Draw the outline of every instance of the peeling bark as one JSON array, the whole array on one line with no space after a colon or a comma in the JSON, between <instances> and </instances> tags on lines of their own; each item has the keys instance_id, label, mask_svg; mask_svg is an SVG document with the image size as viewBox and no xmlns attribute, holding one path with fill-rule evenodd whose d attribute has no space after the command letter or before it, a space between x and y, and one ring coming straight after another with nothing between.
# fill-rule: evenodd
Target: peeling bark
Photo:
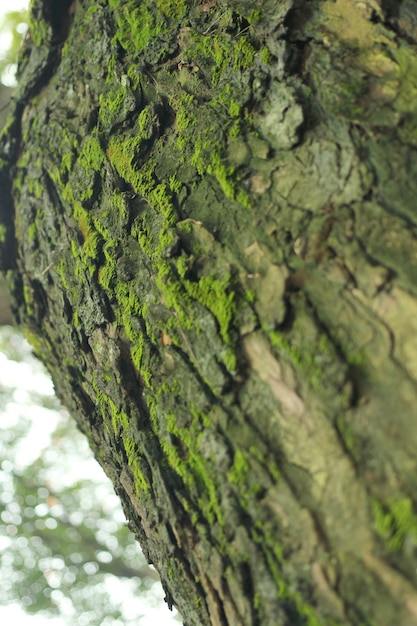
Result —
<instances>
[{"instance_id":1,"label":"peeling bark","mask_svg":"<svg viewBox=\"0 0 417 626\"><path fill-rule=\"evenodd\" d=\"M34 1L29 36L21 54L20 81L1 151L6 203L1 215L3 239L0 260L9 277L16 319L53 375L57 393L70 410L118 492L131 525L147 557L158 569L170 603L178 607L187 625L346 625L411 626L417 623L416 548L417 255L415 199L417 195L417 11L415 2L265 0L261 3L120 0L64 2Z\"/></svg>"}]
</instances>

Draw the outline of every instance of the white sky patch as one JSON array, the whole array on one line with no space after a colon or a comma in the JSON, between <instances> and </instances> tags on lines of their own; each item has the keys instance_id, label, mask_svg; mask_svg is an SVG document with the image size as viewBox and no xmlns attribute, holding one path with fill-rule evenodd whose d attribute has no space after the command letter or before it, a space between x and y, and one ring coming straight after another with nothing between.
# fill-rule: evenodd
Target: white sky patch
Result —
<instances>
[{"instance_id":1,"label":"white sky patch","mask_svg":"<svg viewBox=\"0 0 417 626\"><path fill-rule=\"evenodd\" d=\"M3 56L10 46L12 42L12 35L9 33L4 33L0 35L0 49L2 52L2 56Z\"/></svg>"},{"instance_id":2,"label":"white sky patch","mask_svg":"<svg viewBox=\"0 0 417 626\"><path fill-rule=\"evenodd\" d=\"M53 396L54 392L53 384L51 380L41 372L34 372L32 365L21 362L21 363L9 360L4 354L0 352L0 386L10 387L15 385L16 381L19 381L18 390L24 390L28 392L36 392L42 395Z\"/></svg>"},{"instance_id":3,"label":"white sky patch","mask_svg":"<svg viewBox=\"0 0 417 626\"><path fill-rule=\"evenodd\" d=\"M65 621L59 618L48 619L46 616L28 616L18 604L11 604L9 605L0 607L0 621L4 624L17 624L21 626L68 626Z\"/></svg>"},{"instance_id":4,"label":"white sky patch","mask_svg":"<svg viewBox=\"0 0 417 626\"><path fill-rule=\"evenodd\" d=\"M12 11L16 11L27 8L29 4L28 0L1 0L0 15L2 16L6 13Z\"/></svg>"}]
</instances>

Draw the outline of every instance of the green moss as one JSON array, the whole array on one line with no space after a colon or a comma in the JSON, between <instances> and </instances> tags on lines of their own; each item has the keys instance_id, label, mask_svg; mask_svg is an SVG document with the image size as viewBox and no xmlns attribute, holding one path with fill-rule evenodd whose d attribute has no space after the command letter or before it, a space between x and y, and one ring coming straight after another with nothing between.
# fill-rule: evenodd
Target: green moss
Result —
<instances>
[{"instance_id":1,"label":"green moss","mask_svg":"<svg viewBox=\"0 0 417 626\"><path fill-rule=\"evenodd\" d=\"M29 178L26 179L27 188L30 194L32 194L34 197L39 199L42 195L43 191L43 187L39 179Z\"/></svg>"},{"instance_id":2,"label":"green moss","mask_svg":"<svg viewBox=\"0 0 417 626\"><path fill-rule=\"evenodd\" d=\"M402 119L398 129L401 140L405 143L412 143L415 147L417 144L417 107L416 103L417 95L417 63L413 49L408 45L403 44L397 48L392 50L393 56L398 64L397 78L399 79L399 87L398 94L393 103L393 108L402 114ZM389 75L387 80L393 79Z\"/></svg>"},{"instance_id":3,"label":"green moss","mask_svg":"<svg viewBox=\"0 0 417 626\"><path fill-rule=\"evenodd\" d=\"M73 239L71 242L71 252L74 259L78 259L80 254L79 247L75 241Z\"/></svg>"},{"instance_id":4,"label":"green moss","mask_svg":"<svg viewBox=\"0 0 417 626\"><path fill-rule=\"evenodd\" d=\"M92 169L99 172L105 160L105 155L103 150L97 137L91 134L82 144L79 156L79 161L82 167L87 170Z\"/></svg>"},{"instance_id":5,"label":"green moss","mask_svg":"<svg viewBox=\"0 0 417 626\"><path fill-rule=\"evenodd\" d=\"M211 312L218 323L222 339L226 344L230 343L230 330L235 311L235 295L234 290L230 288L232 278L228 274L223 280L206 275L195 282L187 278L188 267L186 258L181 256L176 263L178 273L180 280L172 272L170 263L166 261L159 264L159 271L157 279L157 284L164 298L165 304L176 311L179 324L184 328L192 328L193 324L191 312L192 308L192 300L199 302ZM231 355L228 354L229 364L233 366Z\"/></svg>"},{"instance_id":6,"label":"green moss","mask_svg":"<svg viewBox=\"0 0 417 626\"><path fill-rule=\"evenodd\" d=\"M26 326L22 326L21 331L23 335L28 342L33 348L36 354L39 358L42 355L47 354L51 347L47 339L45 339L38 334L33 332Z\"/></svg>"},{"instance_id":7,"label":"green moss","mask_svg":"<svg viewBox=\"0 0 417 626\"><path fill-rule=\"evenodd\" d=\"M121 223L125 222L128 216L128 206L126 200L125 195L117 190L115 190L112 195L111 201L113 207L117 209L118 213L118 218Z\"/></svg>"},{"instance_id":8,"label":"green moss","mask_svg":"<svg viewBox=\"0 0 417 626\"><path fill-rule=\"evenodd\" d=\"M88 235L84 241L83 247L83 251L86 256L94 260L97 260L98 252L101 247L101 239L100 235L96 232L92 230L90 230Z\"/></svg>"},{"instance_id":9,"label":"green moss","mask_svg":"<svg viewBox=\"0 0 417 626\"><path fill-rule=\"evenodd\" d=\"M374 527L376 532L384 541L388 548L394 552L399 552L402 548L405 540L408 535L412 535L417 542L417 516L413 509L413 504L411 499L407 497L401 498L393 498L381 503L376 498L372 502L372 510L374 518Z\"/></svg>"},{"instance_id":10,"label":"green moss","mask_svg":"<svg viewBox=\"0 0 417 626\"><path fill-rule=\"evenodd\" d=\"M101 11L101 6L98 4L94 4L90 6L89 5L85 15L87 19L99 11Z\"/></svg>"},{"instance_id":11,"label":"green moss","mask_svg":"<svg viewBox=\"0 0 417 626\"><path fill-rule=\"evenodd\" d=\"M202 277L197 284L193 284L187 281L186 285L189 293L199 301L211 311L218 322L222 338L225 343L230 343L230 338L229 331L231 323L233 319L235 308L235 294L233 290L229 291L230 277L229 274L223 281L210 276Z\"/></svg>"},{"instance_id":12,"label":"green moss","mask_svg":"<svg viewBox=\"0 0 417 626\"><path fill-rule=\"evenodd\" d=\"M235 453L232 467L229 471L227 476L230 483L235 484L245 484L248 478L250 467L245 455L242 451L238 449Z\"/></svg>"},{"instance_id":13,"label":"green moss","mask_svg":"<svg viewBox=\"0 0 417 626\"><path fill-rule=\"evenodd\" d=\"M236 178L234 167L227 162L225 151L226 133L228 138L240 136L240 119L246 116L245 111L230 84L226 82L217 93L215 89L207 114L214 119L211 125L207 119L202 127L199 121L201 114L197 106L195 97L190 94L171 94L170 103L176 114L176 127L177 131L176 146L180 152L182 162L193 165L200 176L214 175L226 197L236 200L246 207L250 208L250 201L247 192L239 188L239 182ZM220 125L219 120L223 120Z\"/></svg>"},{"instance_id":14,"label":"green moss","mask_svg":"<svg viewBox=\"0 0 417 626\"><path fill-rule=\"evenodd\" d=\"M139 177L134 166L134 161L138 155L134 153L136 148L140 152L141 141L133 139L127 143L121 136L116 136L111 138L110 142L107 148L106 154L110 162L120 176L127 182L131 184L134 191L138 192L139 182L138 184ZM125 152L125 145L129 150L130 155Z\"/></svg>"},{"instance_id":15,"label":"green moss","mask_svg":"<svg viewBox=\"0 0 417 626\"><path fill-rule=\"evenodd\" d=\"M24 284L23 287L23 294L26 307L26 311L29 316L33 316L34 314L34 303L32 294L31 289L28 285Z\"/></svg>"},{"instance_id":16,"label":"green moss","mask_svg":"<svg viewBox=\"0 0 417 626\"><path fill-rule=\"evenodd\" d=\"M175 174L169 177L169 185L170 189L174 194L178 194L181 190L183 185L182 184L176 177Z\"/></svg>"},{"instance_id":17,"label":"green moss","mask_svg":"<svg viewBox=\"0 0 417 626\"><path fill-rule=\"evenodd\" d=\"M249 24L253 24L257 22L261 19L262 13L260 9L252 9L248 15L247 14L246 18L249 23Z\"/></svg>"},{"instance_id":18,"label":"green moss","mask_svg":"<svg viewBox=\"0 0 417 626\"><path fill-rule=\"evenodd\" d=\"M110 128L118 119L123 110L127 91L125 86L118 89L112 89L106 94L100 94L99 99L99 122L106 128Z\"/></svg>"},{"instance_id":19,"label":"green moss","mask_svg":"<svg viewBox=\"0 0 417 626\"><path fill-rule=\"evenodd\" d=\"M135 342L131 349L131 353L132 361L135 367L138 372L142 377L145 383L149 386L151 383L151 374L144 365L143 360L145 338L142 334Z\"/></svg>"},{"instance_id":20,"label":"green moss","mask_svg":"<svg viewBox=\"0 0 417 626\"><path fill-rule=\"evenodd\" d=\"M340 434L346 447L350 452L355 457L355 450L356 438L353 431L351 424L344 414L337 416L336 424L338 431Z\"/></svg>"},{"instance_id":21,"label":"green moss","mask_svg":"<svg viewBox=\"0 0 417 626\"><path fill-rule=\"evenodd\" d=\"M222 138L214 129L205 129L203 134L194 139L194 152L189 159L191 164L195 167L198 173L202 176L209 174L215 177L226 197L240 201L245 197L245 205L247 193L242 190L238 190L238 184L234 175L235 171L234 167L225 163L222 157L222 153L224 150Z\"/></svg>"},{"instance_id":22,"label":"green moss","mask_svg":"<svg viewBox=\"0 0 417 626\"><path fill-rule=\"evenodd\" d=\"M250 446L249 450L250 456L257 460L261 465L266 467L271 477L276 484L280 483L281 477L277 464L277 460L273 458L272 459L265 455L264 451L254 446Z\"/></svg>"},{"instance_id":23,"label":"green moss","mask_svg":"<svg viewBox=\"0 0 417 626\"><path fill-rule=\"evenodd\" d=\"M193 33L191 38L192 44L187 51L190 59L192 58L196 59L198 64L200 57L207 59L212 64L211 75L213 85L217 85L226 72L235 72L249 68L253 63L256 51L247 37L243 36L235 38L223 32L223 33L212 36L201 35L197 33Z\"/></svg>"},{"instance_id":24,"label":"green moss","mask_svg":"<svg viewBox=\"0 0 417 626\"><path fill-rule=\"evenodd\" d=\"M36 240L37 236L38 230L36 222L32 222L29 226L27 232L27 237L29 242L32 243Z\"/></svg>"},{"instance_id":25,"label":"green moss","mask_svg":"<svg viewBox=\"0 0 417 626\"><path fill-rule=\"evenodd\" d=\"M176 126L178 131L181 132L187 129L195 127L196 121L194 114L189 108L195 103L195 99L193 95L185 93L178 98L171 98L170 103L176 113Z\"/></svg>"},{"instance_id":26,"label":"green moss","mask_svg":"<svg viewBox=\"0 0 417 626\"><path fill-rule=\"evenodd\" d=\"M153 188L148 194L148 200L165 218L165 223L167 226L174 225L176 221L175 212L173 207L172 198L165 183L160 183ZM164 242L160 239L160 243L161 247L165 247L165 245L170 243L172 235L169 231L165 231L165 236L170 238ZM162 230L161 237L164 233Z\"/></svg>"},{"instance_id":27,"label":"green moss","mask_svg":"<svg viewBox=\"0 0 417 626\"><path fill-rule=\"evenodd\" d=\"M123 435L122 439L129 467L131 470L133 475L136 493L139 496L150 489L150 486L143 473L140 467L140 453L137 444L129 436Z\"/></svg>"},{"instance_id":28,"label":"green moss","mask_svg":"<svg viewBox=\"0 0 417 626\"><path fill-rule=\"evenodd\" d=\"M135 488L136 493L138 496L149 490L150 490L150 486L145 476L140 467L138 459L136 458L131 460L130 466L132 470L134 480Z\"/></svg>"},{"instance_id":29,"label":"green moss","mask_svg":"<svg viewBox=\"0 0 417 626\"><path fill-rule=\"evenodd\" d=\"M246 192L242 189L239 189L236 198L237 202L243 206L244 208L251 209L252 207L252 203L251 196Z\"/></svg>"},{"instance_id":30,"label":"green moss","mask_svg":"<svg viewBox=\"0 0 417 626\"><path fill-rule=\"evenodd\" d=\"M243 37L238 38L237 42L233 44L233 49L232 62L234 70L241 70L249 68L253 64L254 58L256 51L255 49L247 37L241 36Z\"/></svg>"},{"instance_id":31,"label":"green moss","mask_svg":"<svg viewBox=\"0 0 417 626\"><path fill-rule=\"evenodd\" d=\"M96 395L96 403L101 413L106 424L108 424L108 419L110 418L111 427L116 437L121 437L126 455L128 465L133 475L136 494L140 497L149 490L150 486L140 466L141 455L137 444L129 435L130 424L129 417L125 411L118 409L112 399L97 387L97 381L93 378L92 385Z\"/></svg>"},{"instance_id":32,"label":"green moss","mask_svg":"<svg viewBox=\"0 0 417 626\"><path fill-rule=\"evenodd\" d=\"M261 62L266 65L268 65L272 63L273 57L268 47L264 46L261 51L260 58L261 56Z\"/></svg>"},{"instance_id":33,"label":"green moss","mask_svg":"<svg viewBox=\"0 0 417 626\"><path fill-rule=\"evenodd\" d=\"M148 8L146 1L139 4L134 0L122 3L118 0L109 0L110 8L115 9L117 28L117 39L121 46L129 52L136 54L145 48L151 38L164 30L164 24L156 20L153 14Z\"/></svg>"},{"instance_id":34,"label":"green moss","mask_svg":"<svg viewBox=\"0 0 417 626\"><path fill-rule=\"evenodd\" d=\"M257 522L251 529L251 533L253 540L261 546L270 570L275 580L278 595L287 606L287 610L291 611L293 622L299 623L305 626L323 626L322 620L318 618L315 611L310 605L305 603L300 594L289 588L282 571L282 565L284 558L282 547L277 540L275 532L271 533L266 525L261 522ZM336 623L330 619L326 621L326 626L336 626Z\"/></svg>"},{"instance_id":35,"label":"green moss","mask_svg":"<svg viewBox=\"0 0 417 626\"><path fill-rule=\"evenodd\" d=\"M85 202L92 198L93 194L93 189L91 187L84 189L80 194L80 200L83 202Z\"/></svg>"},{"instance_id":36,"label":"green moss","mask_svg":"<svg viewBox=\"0 0 417 626\"><path fill-rule=\"evenodd\" d=\"M98 271L98 282L104 289L108 290L113 287L116 279L115 263L111 265L107 264L100 267Z\"/></svg>"},{"instance_id":37,"label":"green moss","mask_svg":"<svg viewBox=\"0 0 417 626\"><path fill-rule=\"evenodd\" d=\"M161 439L162 447L169 464L182 479L195 499L203 516L212 524L216 521L224 526L223 516L218 499L219 495L217 486L214 481L211 470L201 456L200 445L204 418L200 411L192 409L193 421L189 428L179 428L176 414L167 414L165 419L168 433L174 436L180 443L178 447L171 440Z\"/></svg>"},{"instance_id":38,"label":"green moss","mask_svg":"<svg viewBox=\"0 0 417 626\"><path fill-rule=\"evenodd\" d=\"M234 374L236 373L237 365L237 360L236 355L233 349L231 348L227 348L224 353L223 357L223 361L226 368L230 373Z\"/></svg>"},{"instance_id":39,"label":"green moss","mask_svg":"<svg viewBox=\"0 0 417 626\"><path fill-rule=\"evenodd\" d=\"M169 17L177 19L181 19L185 15L187 11L190 3L185 0L156 0L156 4L163 14Z\"/></svg>"},{"instance_id":40,"label":"green moss","mask_svg":"<svg viewBox=\"0 0 417 626\"><path fill-rule=\"evenodd\" d=\"M114 168L123 179L130 184L136 193L147 191L144 187L148 181L146 179L151 167L151 163L147 162L144 172L139 171L139 161L147 141L150 137L152 133L152 117L149 110L146 107L139 116L135 135L127 138L120 135L115 135L111 137L106 151L109 161Z\"/></svg>"},{"instance_id":41,"label":"green moss","mask_svg":"<svg viewBox=\"0 0 417 626\"><path fill-rule=\"evenodd\" d=\"M232 176L235 170L233 166L226 166L222 161L219 154L217 153L212 155L211 161L207 168L207 172L214 174L225 195L229 198L233 199L235 196L235 190L236 184L233 179Z\"/></svg>"},{"instance_id":42,"label":"green moss","mask_svg":"<svg viewBox=\"0 0 417 626\"><path fill-rule=\"evenodd\" d=\"M154 131L155 121L156 123L156 117L151 106L145 106L139 114L136 125L137 134L143 139L147 140L151 138Z\"/></svg>"},{"instance_id":43,"label":"green moss","mask_svg":"<svg viewBox=\"0 0 417 626\"><path fill-rule=\"evenodd\" d=\"M285 356L297 371L305 374L305 378L311 385L314 390L319 391L323 388L322 380L323 372L317 361L317 354L309 351L307 347L302 350L297 347L294 343L290 343L279 331L270 331L269 336L271 343L277 350L280 356Z\"/></svg>"},{"instance_id":44,"label":"green moss","mask_svg":"<svg viewBox=\"0 0 417 626\"><path fill-rule=\"evenodd\" d=\"M194 165L198 173L201 175L205 174L206 172L209 161L210 147L214 148L213 147L210 140L206 137L199 136L195 139L194 148L194 152L190 159L191 164Z\"/></svg>"},{"instance_id":45,"label":"green moss","mask_svg":"<svg viewBox=\"0 0 417 626\"><path fill-rule=\"evenodd\" d=\"M84 241L83 242L82 250L83 256L88 257L94 260L97 260L98 254L101 249L102 243L102 238L93 225L91 216L82 206L75 202L74 209L74 216L77 221L79 229L82 235ZM77 250L74 257L79 258L78 250ZM72 252L75 252L74 248Z\"/></svg>"},{"instance_id":46,"label":"green moss","mask_svg":"<svg viewBox=\"0 0 417 626\"><path fill-rule=\"evenodd\" d=\"M138 66L135 62L128 66L127 75L130 82L133 92L139 90L142 84L142 75L139 70Z\"/></svg>"},{"instance_id":47,"label":"green moss","mask_svg":"<svg viewBox=\"0 0 417 626\"><path fill-rule=\"evenodd\" d=\"M4 243L6 242L7 234L7 229L5 225L4 224L0 224L0 243Z\"/></svg>"},{"instance_id":48,"label":"green moss","mask_svg":"<svg viewBox=\"0 0 417 626\"><path fill-rule=\"evenodd\" d=\"M35 18L33 12L29 10L29 31L32 39L35 45L39 47L48 42L52 33L50 25L44 20Z\"/></svg>"},{"instance_id":49,"label":"green moss","mask_svg":"<svg viewBox=\"0 0 417 626\"><path fill-rule=\"evenodd\" d=\"M59 277L60 277L62 285L67 293L70 289L70 288L68 280L68 275L67 266L63 257L55 264L55 270Z\"/></svg>"},{"instance_id":50,"label":"green moss","mask_svg":"<svg viewBox=\"0 0 417 626\"><path fill-rule=\"evenodd\" d=\"M163 297L163 301L167 307L175 311L177 318L177 322L182 329L188 329L192 327L192 318L188 313L188 304L185 292L180 283L172 272L170 263L166 260L161 260L158 264L158 274L156 279L156 283Z\"/></svg>"},{"instance_id":51,"label":"green moss","mask_svg":"<svg viewBox=\"0 0 417 626\"><path fill-rule=\"evenodd\" d=\"M110 231L109 227L112 222L109 213L111 212L108 210L103 210L98 214L92 215L92 223L97 231L102 237L105 241L103 252L106 254L106 250L111 246L116 246L117 244L115 240L111 240L110 238ZM110 240L112 241L112 244L109 243ZM108 249L107 254L106 259L108 255Z\"/></svg>"},{"instance_id":52,"label":"green moss","mask_svg":"<svg viewBox=\"0 0 417 626\"><path fill-rule=\"evenodd\" d=\"M18 159L17 166L20 169L26 169L30 161L31 157L30 151L26 150L25 150Z\"/></svg>"},{"instance_id":53,"label":"green moss","mask_svg":"<svg viewBox=\"0 0 417 626\"><path fill-rule=\"evenodd\" d=\"M229 115L232 117L238 117L240 116L241 108L240 104L236 101L232 99L229 104Z\"/></svg>"},{"instance_id":54,"label":"green moss","mask_svg":"<svg viewBox=\"0 0 417 626\"><path fill-rule=\"evenodd\" d=\"M236 124L231 125L231 126L228 133L228 137L231 139L237 139L241 134L241 130L240 125L236 123ZM238 191L243 191L241 190L240 190Z\"/></svg>"},{"instance_id":55,"label":"green moss","mask_svg":"<svg viewBox=\"0 0 417 626\"><path fill-rule=\"evenodd\" d=\"M398 95L394 102L394 107L401 112L406 112L417 113L417 107L416 103L417 93L417 60L413 49L408 45L403 44L396 49L392 48L392 54L395 60L398 64L398 71L397 75L400 80L400 86Z\"/></svg>"},{"instance_id":56,"label":"green moss","mask_svg":"<svg viewBox=\"0 0 417 626\"><path fill-rule=\"evenodd\" d=\"M114 266L107 265L99 269L99 283L106 287L114 286L114 295L117 301L116 318L117 324L123 329L124 333L131 343L130 351L133 365L146 385L151 386L152 378L155 372L149 367L150 351L149 340L144 332L141 331L137 323L138 320L143 320L146 314L146 303L142 303L137 296L127 284L117 280L114 275ZM152 365L156 366L156 362Z\"/></svg>"},{"instance_id":57,"label":"green moss","mask_svg":"<svg viewBox=\"0 0 417 626\"><path fill-rule=\"evenodd\" d=\"M164 566L165 571L167 576L169 580L174 581L176 581L175 580L177 576L177 565L176 561L172 558L168 557L165 561Z\"/></svg>"},{"instance_id":58,"label":"green moss","mask_svg":"<svg viewBox=\"0 0 417 626\"><path fill-rule=\"evenodd\" d=\"M73 314L73 324L75 328L79 328L80 326L80 324L79 315L77 311L74 311Z\"/></svg>"},{"instance_id":59,"label":"green moss","mask_svg":"<svg viewBox=\"0 0 417 626\"><path fill-rule=\"evenodd\" d=\"M73 156L72 152L67 152L62 156L61 165L62 169L65 171L69 172L72 170L73 164Z\"/></svg>"},{"instance_id":60,"label":"green moss","mask_svg":"<svg viewBox=\"0 0 417 626\"><path fill-rule=\"evenodd\" d=\"M120 412L115 404L109 396L100 390L98 388L97 384L93 379L93 386L96 396L96 402L104 418L105 417L110 416L112 428L115 434L119 436L121 428L127 430L129 426L129 421L126 413Z\"/></svg>"},{"instance_id":61,"label":"green moss","mask_svg":"<svg viewBox=\"0 0 417 626\"><path fill-rule=\"evenodd\" d=\"M269 567L277 583L278 595L281 597L285 596L286 586L282 576L281 565L283 558L283 552L282 547L274 534L271 534L268 527L264 523L257 521L251 529L251 536L255 542L262 546L264 553L266 556Z\"/></svg>"}]
</instances>

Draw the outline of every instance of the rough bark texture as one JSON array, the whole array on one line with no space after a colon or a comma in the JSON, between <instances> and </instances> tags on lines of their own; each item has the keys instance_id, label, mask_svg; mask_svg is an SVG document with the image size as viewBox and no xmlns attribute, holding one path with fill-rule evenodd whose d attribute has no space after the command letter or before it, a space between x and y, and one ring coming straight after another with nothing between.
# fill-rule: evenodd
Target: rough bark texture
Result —
<instances>
[{"instance_id":1,"label":"rough bark texture","mask_svg":"<svg viewBox=\"0 0 417 626\"><path fill-rule=\"evenodd\" d=\"M4 276L0 274L0 324L3 325L7 324L9 325L13 324L13 318L10 303L10 298L8 290L7 282ZM2 129L6 122L8 110L13 89L0 84L0 129ZM0 199L0 215L2 215L2 210L1 205L2 201ZM3 221L2 217L1 221ZM1 193L1 186L0 191Z\"/></svg>"},{"instance_id":2,"label":"rough bark texture","mask_svg":"<svg viewBox=\"0 0 417 626\"><path fill-rule=\"evenodd\" d=\"M11 309L10 297L7 283L2 275L0 278L0 325L13 325L14 321Z\"/></svg>"},{"instance_id":3,"label":"rough bark texture","mask_svg":"<svg viewBox=\"0 0 417 626\"><path fill-rule=\"evenodd\" d=\"M2 264L9 272L16 318L54 377L57 392L89 439L94 452L113 482L146 555L159 571L170 603L177 605L187 625L238 626L316 625L409 626L417 623L416 559L417 541L417 285L417 6L414 1L214 0L66 0L34 1L29 36L23 50L13 116L3 141Z\"/></svg>"}]
</instances>

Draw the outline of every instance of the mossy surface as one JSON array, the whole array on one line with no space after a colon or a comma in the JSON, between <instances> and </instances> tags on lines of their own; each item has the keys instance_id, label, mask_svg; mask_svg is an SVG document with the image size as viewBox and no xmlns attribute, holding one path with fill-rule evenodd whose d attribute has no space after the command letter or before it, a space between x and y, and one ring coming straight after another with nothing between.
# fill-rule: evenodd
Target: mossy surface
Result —
<instances>
[{"instance_id":1,"label":"mossy surface","mask_svg":"<svg viewBox=\"0 0 417 626\"><path fill-rule=\"evenodd\" d=\"M61 25L56 15L34 10L31 17L32 47L24 51L14 117L5 136L18 126L19 141L9 142L18 269L11 277L17 316L38 353L53 372L59 395L66 401L121 496L128 515L149 559L157 565L169 594L193 624L303 625L392 624L393 611L402 626L407 605L372 567L374 555L386 554L406 577L412 569L397 564L415 540L415 504L411 496L392 497L398 480L405 495L416 492L414 407L417 366L404 338L414 337L415 251L415 51L410 41L394 41L381 20L368 18L346 0L312 2L302 20L293 2L234 3L110 0L103 3L79 2ZM353 599L360 588L372 589L364 602ZM50 61L59 48L60 62ZM378 595L388 599L379 607Z\"/></svg>"},{"instance_id":2,"label":"mossy surface","mask_svg":"<svg viewBox=\"0 0 417 626\"><path fill-rule=\"evenodd\" d=\"M404 547L404 543L408 538L415 544L417 540L417 517L413 509L413 501L409 498L395 498L388 502L382 503L375 500L373 504L373 510L375 522L375 530L381 537L384 541L389 549L395 552L399 551Z\"/></svg>"}]
</instances>

